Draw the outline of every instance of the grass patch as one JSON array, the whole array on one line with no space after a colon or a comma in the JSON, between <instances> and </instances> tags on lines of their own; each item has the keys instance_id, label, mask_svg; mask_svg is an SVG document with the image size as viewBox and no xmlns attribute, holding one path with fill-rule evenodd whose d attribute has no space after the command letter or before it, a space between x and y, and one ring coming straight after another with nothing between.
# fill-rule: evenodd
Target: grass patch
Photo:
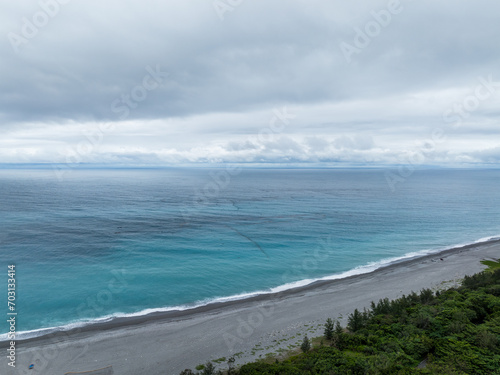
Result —
<instances>
[{"instance_id":1,"label":"grass patch","mask_svg":"<svg viewBox=\"0 0 500 375\"><path fill-rule=\"evenodd\" d=\"M485 260L481 261L481 264L485 265L488 267L487 271L493 271L497 269L500 269L500 259L497 261Z\"/></svg>"}]
</instances>

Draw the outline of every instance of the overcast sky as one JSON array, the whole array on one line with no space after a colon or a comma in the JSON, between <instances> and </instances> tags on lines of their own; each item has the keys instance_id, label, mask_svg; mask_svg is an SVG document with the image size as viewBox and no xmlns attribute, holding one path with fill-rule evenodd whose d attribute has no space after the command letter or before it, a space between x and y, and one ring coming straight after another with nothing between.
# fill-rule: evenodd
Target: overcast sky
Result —
<instances>
[{"instance_id":1,"label":"overcast sky","mask_svg":"<svg viewBox=\"0 0 500 375\"><path fill-rule=\"evenodd\" d=\"M303 0L170 0L166 1L20 0L1 2L0 23L0 163L113 163L129 165L172 165L190 163L221 162L350 165L420 164L464 166L500 164L500 3L496 0L387 1Z\"/></svg>"}]
</instances>

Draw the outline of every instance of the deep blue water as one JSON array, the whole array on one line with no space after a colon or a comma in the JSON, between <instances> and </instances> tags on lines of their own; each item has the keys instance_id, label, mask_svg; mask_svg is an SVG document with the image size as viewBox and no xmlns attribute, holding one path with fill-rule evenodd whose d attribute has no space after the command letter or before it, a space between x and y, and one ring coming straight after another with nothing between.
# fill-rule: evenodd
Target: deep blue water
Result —
<instances>
[{"instance_id":1,"label":"deep blue water","mask_svg":"<svg viewBox=\"0 0 500 375\"><path fill-rule=\"evenodd\" d=\"M17 293L18 331L33 330L114 315L140 313L146 310L198 304L219 298L269 290L297 281L341 274L365 265L403 256L415 252L440 249L500 234L500 170L424 170L416 172L391 190L382 170L279 170L245 169L228 178L219 178L217 186L211 176L225 170L164 169L160 170L91 170L75 169L60 181L52 170L0 170L0 265L5 275L0 291L6 301L7 265L15 263L17 271ZM8 326L3 324L0 333L6 333Z\"/></svg>"}]
</instances>

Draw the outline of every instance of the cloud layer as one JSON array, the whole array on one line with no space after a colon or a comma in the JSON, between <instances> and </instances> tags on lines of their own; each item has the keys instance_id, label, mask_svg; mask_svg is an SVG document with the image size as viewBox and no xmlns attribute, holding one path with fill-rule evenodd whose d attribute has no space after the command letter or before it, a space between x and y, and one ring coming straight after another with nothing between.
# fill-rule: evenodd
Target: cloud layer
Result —
<instances>
[{"instance_id":1,"label":"cloud layer","mask_svg":"<svg viewBox=\"0 0 500 375\"><path fill-rule=\"evenodd\" d=\"M390 0L386 1L269 1L146 1L142 2L41 0L38 4L27 0L8 3L1 15L0 69L0 163L35 162L64 163L68 160L101 163L140 164L164 164L214 162L289 163L337 163L370 165L402 163L410 156L424 164L499 164L500 51L495 38L500 32L500 4L492 0L475 2ZM285 109L294 116L283 121L275 116Z\"/></svg>"}]
</instances>

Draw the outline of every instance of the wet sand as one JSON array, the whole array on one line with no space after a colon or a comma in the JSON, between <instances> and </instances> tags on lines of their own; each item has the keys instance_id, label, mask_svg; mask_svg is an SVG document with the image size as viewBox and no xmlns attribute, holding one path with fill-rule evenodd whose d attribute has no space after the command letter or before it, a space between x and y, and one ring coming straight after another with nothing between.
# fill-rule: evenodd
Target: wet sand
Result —
<instances>
[{"instance_id":1,"label":"wet sand","mask_svg":"<svg viewBox=\"0 0 500 375\"><path fill-rule=\"evenodd\" d=\"M500 258L500 241L496 240L449 250L397 263L366 274L358 275L338 280L322 281L303 287L274 294L259 296L244 300L213 304L189 310L157 313L135 318L123 318L70 331L24 341L17 341L16 368L9 368L7 356L1 356L0 374L27 374L62 375L68 372L88 371L112 365L115 374L132 375L148 374L153 375L177 374L185 368L192 368L207 361L235 356L237 364L247 362L270 353L278 353L297 345L305 332L310 336L320 335L325 318L340 318L344 326L348 315L356 308L369 307L370 302L387 297L392 299L424 288L441 289L456 285L463 276L476 273L485 268L479 261ZM35 370L27 370L30 363L35 363ZM5 341L0 346L5 353ZM226 363L222 361L221 368L226 368Z\"/></svg>"}]
</instances>

